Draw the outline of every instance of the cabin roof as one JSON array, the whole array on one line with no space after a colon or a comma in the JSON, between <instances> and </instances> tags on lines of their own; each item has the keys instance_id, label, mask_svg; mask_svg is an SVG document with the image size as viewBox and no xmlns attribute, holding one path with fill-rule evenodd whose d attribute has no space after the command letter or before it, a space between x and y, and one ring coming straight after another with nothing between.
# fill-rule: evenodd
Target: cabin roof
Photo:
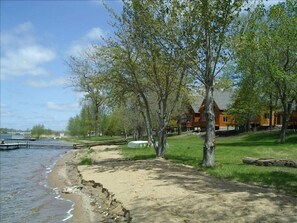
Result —
<instances>
[{"instance_id":1,"label":"cabin roof","mask_svg":"<svg viewBox=\"0 0 297 223\"><path fill-rule=\"evenodd\" d=\"M231 91L215 90L214 93L214 100L220 110L226 110L232 102L232 93ZM199 110L205 98L205 96L203 95L199 95L195 100L195 101L191 103L191 105L195 113L199 113Z\"/></svg>"},{"instance_id":2,"label":"cabin roof","mask_svg":"<svg viewBox=\"0 0 297 223\"><path fill-rule=\"evenodd\" d=\"M232 93L231 91L227 91L215 90L214 93L214 100L215 102L218 106L220 110L226 110L232 102Z\"/></svg>"},{"instance_id":3,"label":"cabin roof","mask_svg":"<svg viewBox=\"0 0 297 223\"><path fill-rule=\"evenodd\" d=\"M195 113L199 113L199 110L204 100L204 97L202 95L198 95L200 96L192 103L192 107Z\"/></svg>"}]
</instances>

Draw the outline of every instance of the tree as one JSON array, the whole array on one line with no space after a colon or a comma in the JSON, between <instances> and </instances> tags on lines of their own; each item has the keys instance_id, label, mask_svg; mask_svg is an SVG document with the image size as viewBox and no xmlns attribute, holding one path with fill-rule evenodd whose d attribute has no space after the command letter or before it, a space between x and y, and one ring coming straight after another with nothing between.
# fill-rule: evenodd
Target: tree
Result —
<instances>
[{"instance_id":1,"label":"tree","mask_svg":"<svg viewBox=\"0 0 297 223\"><path fill-rule=\"evenodd\" d=\"M296 99L297 91L297 25L297 4L296 0L287 0L287 1L270 7L268 10L263 5L259 5L252 13L251 19L246 28L243 36L237 39L238 43L238 48L237 52L239 64L247 69L252 66L256 66L256 71L260 76L260 80L262 83L262 88L265 89L271 103L274 97L279 98L283 113L283 122L280 135L280 142L283 143L285 142L286 131L293 104ZM246 61L246 58L255 58L254 55L257 55L257 60ZM274 106L272 103L270 107Z\"/></svg>"},{"instance_id":2,"label":"tree","mask_svg":"<svg viewBox=\"0 0 297 223\"><path fill-rule=\"evenodd\" d=\"M263 104L259 95L259 87L257 81L256 74L252 72L248 75L246 74L242 79L235 94L231 108L228 109L228 113L233 115L237 126L241 127L243 126L245 131L250 131L250 123L255 120L257 120L263 109Z\"/></svg>"},{"instance_id":3,"label":"tree","mask_svg":"<svg viewBox=\"0 0 297 223\"><path fill-rule=\"evenodd\" d=\"M105 84L106 70L108 66L104 56L103 48L99 50L97 45L87 50L79 56L71 56L68 61L68 65L70 69L71 75L72 85L77 91L85 93L85 100L91 102L90 108L92 108L90 117L94 117L92 123L93 123L95 135L98 136L100 131L99 126L99 111L105 102L107 93L106 91Z\"/></svg>"},{"instance_id":4,"label":"tree","mask_svg":"<svg viewBox=\"0 0 297 223\"><path fill-rule=\"evenodd\" d=\"M205 99L206 127L206 134L203 151L203 158L202 165L206 167L210 167L214 166L215 160L215 123L213 95L215 79L220 75L221 71L231 57L228 45L230 38L234 33L236 28L234 21L241 11L244 1L242 0L234 1L207 0L203 1L183 1L183 18L182 27L184 34L184 39L179 45L184 48L186 57L184 61L188 67L192 75L204 85L206 95Z\"/></svg>"},{"instance_id":5,"label":"tree","mask_svg":"<svg viewBox=\"0 0 297 223\"><path fill-rule=\"evenodd\" d=\"M137 104L133 101L133 98L126 99L125 104L119 105L113 111L112 115L117 122L117 128L120 133L124 133L126 138L127 138L127 136L132 134L134 140L138 140L142 139L145 128L144 119Z\"/></svg>"},{"instance_id":6,"label":"tree","mask_svg":"<svg viewBox=\"0 0 297 223\"><path fill-rule=\"evenodd\" d=\"M81 134L81 121L79 116L77 114L75 117L71 117L68 122L67 129L70 135L73 136L80 136Z\"/></svg>"},{"instance_id":7,"label":"tree","mask_svg":"<svg viewBox=\"0 0 297 223\"><path fill-rule=\"evenodd\" d=\"M176 4L180 1L159 1L136 0L132 1L124 1L124 6L122 15L117 20L117 31L116 33L117 41L111 44L116 49L113 60L115 69L112 78L113 83L116 83L116 88L133 94L136 99L145 120L149 141L154 145L157 157L164 157L166 145L166 128L177 103L178 102L181 90L185 83L186 71L185 67L181 60L183 55L178 47L174 47L174 43L173 38L180 37L179 20L176 11ZM152 116L156 114L158 121L157 131L158 143L154 143L152 127L153 125Z\"/></svg>"},{"instance_id":8,"label":"tree","mask_svg":"<svg viewBox=\"0 0 297 223\"><path fill-rule=\"evenodd\" d=\"M46 131L46 130L43 124L38 124L34 126L33 126L31 130L31 135L32 135L39 139L41 135L45 133Z\"/></svg>"}]
</instances>

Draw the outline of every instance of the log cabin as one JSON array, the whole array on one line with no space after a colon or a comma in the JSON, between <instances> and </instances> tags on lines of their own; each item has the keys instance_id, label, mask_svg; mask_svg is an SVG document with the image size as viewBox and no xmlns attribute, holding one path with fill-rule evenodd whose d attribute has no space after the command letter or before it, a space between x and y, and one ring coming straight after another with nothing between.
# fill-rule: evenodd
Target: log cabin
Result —
<instances>
[{"instance_id":1,"label":"log cabin","mask_svg":"<svg viewBox=\"0 0 297 223\"><path fill-rule=\"evenodd\" d=\"M225 110L226 111L231 102L232 91L226 91L214 90L214 102L215 122L216 130L228 129L235 126L235 124L233 116L226 114ZM196 131L205 129L206 125L205 106L205 101L204 96L199 96L195 102L189 106L187 113L183 115L181 121L182 129L187 131L192 130Z\"/></svg>"},{"instance_id":2,"label":"log cabin","mask_svg":"<svg viewBox=\"0 0 297 223\"><path fill-rule=\"evenodd\" d=\"M235 128L236 123L234 117L226 112L228 108L232 102L232 92L230 91L214 90L214 104L215 122L216 130L230 130ZM195 102L188 106L187 112L181 116L181 125L182 131L197 131L204 130L206 126L205 105L205 101L204 96L201 95L197 97ZM274 111L271 114L268 109L256 119L250 122L251 126L256 126L269 127L270 123L270 115L272 115L271 121L272 126L281 126L283 122L282 119L282 112L278 112ZM297 128L297 106L295 103L288 125L289 128Z\"/></svg>"}]
</instances>

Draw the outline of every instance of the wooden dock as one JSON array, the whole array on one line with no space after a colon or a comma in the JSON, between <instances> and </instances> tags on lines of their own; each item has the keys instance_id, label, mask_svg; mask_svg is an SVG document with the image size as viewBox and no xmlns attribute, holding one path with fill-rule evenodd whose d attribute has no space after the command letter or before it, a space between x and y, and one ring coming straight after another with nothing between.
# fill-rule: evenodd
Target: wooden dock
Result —
<instances>
[{"instance_id":1,"label":"wooden dock","mask_svg":"<svg viewBox=\"0 0 297 223\"><path fill-rule=\"evenodd\" d=\"M30 145L27 143L1 143L0 146L0 150L4 151L8 150L12 150L19 149L23 147L23 148L26 147L26 148Z\"/></svg>"}]
</instances>

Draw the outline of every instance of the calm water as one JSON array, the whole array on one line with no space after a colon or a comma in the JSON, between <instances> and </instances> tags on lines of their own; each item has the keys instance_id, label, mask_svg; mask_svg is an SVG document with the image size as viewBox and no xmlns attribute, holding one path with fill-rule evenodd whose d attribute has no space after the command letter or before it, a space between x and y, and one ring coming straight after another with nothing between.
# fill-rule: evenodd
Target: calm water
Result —
<instances>
[{"instance_id":1,"label":"calm water","mask_svg":"<svg viewBox=\"0 0 297 223\"><path fill-rule=\"evenodd\" d=\"M73 207L73 202L61 199L57 191L47 185L47 178L48 174L52 169L57 160L63 156L71 147L66 147L67 144L57 141L37 141L35 142L30 142L31 146L23 149L7 151L0 151L0 219L1 223L10 223L29 222L38 223L45 222L49 223L64 222L68 222L71 217L71 211Z\"/></svg>"}]
</instances>

